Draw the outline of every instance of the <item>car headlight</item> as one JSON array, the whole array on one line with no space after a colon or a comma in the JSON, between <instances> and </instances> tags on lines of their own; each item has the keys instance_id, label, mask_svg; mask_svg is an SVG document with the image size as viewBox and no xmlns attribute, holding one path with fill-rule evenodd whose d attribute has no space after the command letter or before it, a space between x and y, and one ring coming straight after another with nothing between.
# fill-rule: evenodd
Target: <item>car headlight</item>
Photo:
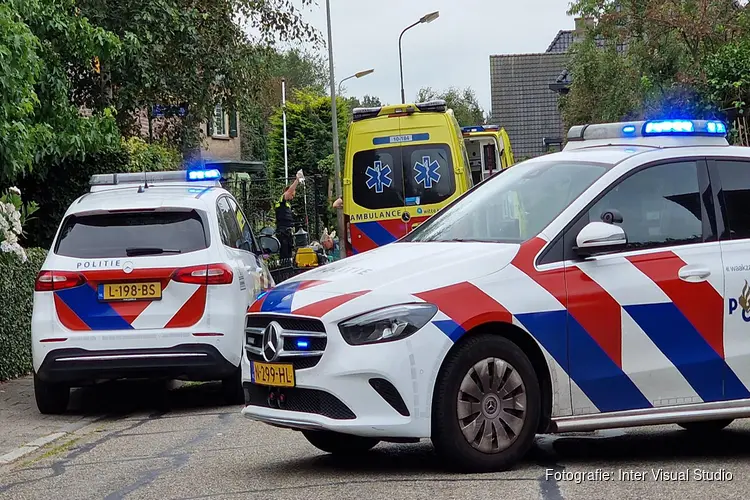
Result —
<instances>
[{"instance_id":1,"label":"car headlight","mask_svg":"<svg viewBox=\"0 0 750 500\"><path fill-rule=\"evenodd\" d=\"M406 304L388 307L367 313L345 321L339 324L339 329L345 341L351 345L363 345L393 341L405 338L415 333L424 326L434 317L438 310L435 305L426 303L419 303L415 304Z\"/></svg>"}]
</instances>

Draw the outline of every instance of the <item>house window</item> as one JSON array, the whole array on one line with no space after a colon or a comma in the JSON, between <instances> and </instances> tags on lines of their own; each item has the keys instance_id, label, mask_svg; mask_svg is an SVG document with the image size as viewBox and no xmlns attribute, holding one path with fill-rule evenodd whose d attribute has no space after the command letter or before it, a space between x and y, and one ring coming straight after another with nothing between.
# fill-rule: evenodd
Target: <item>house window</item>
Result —
<instances>
[{"instance_id":1,"label":"house window","mask_svg":"<svg viewBox=\"0 0 750 500\"><path fill-rule=\"evenodd\" d=\"M221 105L222 104L217 104L214 111L213 122L213 136L227 136L226 114Z\"/></svg>"}]
</instances>

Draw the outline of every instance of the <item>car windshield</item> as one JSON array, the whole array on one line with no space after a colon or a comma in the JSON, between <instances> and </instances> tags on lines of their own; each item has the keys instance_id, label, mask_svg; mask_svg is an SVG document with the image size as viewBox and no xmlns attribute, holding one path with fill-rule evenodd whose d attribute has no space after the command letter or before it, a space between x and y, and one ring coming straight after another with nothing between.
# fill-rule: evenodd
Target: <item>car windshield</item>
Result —
<instances>
[{"instance_id":1,"label":"car windshield","mask_svg":"<svg viewBox=\"0 0 750 500\"><path fill-rule=\"evenodd\" d=\"M611 165L587 162L545 161L534 161L526 164L518 164L476 188L437 215L433 217L409 234L403 241L420 242L473 241L519 243L535 237L594 182L609 169Z\"/></svg>"}]
</instances>

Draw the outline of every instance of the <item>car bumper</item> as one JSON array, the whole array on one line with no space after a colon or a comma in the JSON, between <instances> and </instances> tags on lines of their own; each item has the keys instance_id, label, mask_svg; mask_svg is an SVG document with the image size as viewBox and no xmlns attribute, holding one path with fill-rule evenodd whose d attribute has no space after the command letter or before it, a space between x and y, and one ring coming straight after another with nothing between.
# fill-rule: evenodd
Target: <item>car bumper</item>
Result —
<instances>
[{"instance_id":1,"label":"car bumper","mask_svg":"<svg viewBox=\"0 0 750 500\"><path fill-rule=\"evenodd\" d=\"M181 378L200 381L217 380L230 376L238 368L225 359L214 346L203 344L182 344L168 348L97 350L88 350L80 348L63 348L50 351L37 371L37 375L42 381L74 384L90 382L103 379L141 378Z\"/></svg>"},{"instance_id":2,"label":"car bumper","mask_svg":"<svg viewBox=\"0 0 750 500\"><path fill-rule=\"evenodd\" d=\"M434 325L430 324L405 340L366 346L350 346L327 325L328 345L320 361L313 367L295 370L296 387L290 388L271 388L254 384L250 379L250 361L247 354L243 360L243 385L246 405L241 413L247 418L277 426L295 429L321 429L368 437L401 439L429 438L431 430L431 405L435 381L443 358L452 345L451 340Z\"/></svg>"}]
</instances>

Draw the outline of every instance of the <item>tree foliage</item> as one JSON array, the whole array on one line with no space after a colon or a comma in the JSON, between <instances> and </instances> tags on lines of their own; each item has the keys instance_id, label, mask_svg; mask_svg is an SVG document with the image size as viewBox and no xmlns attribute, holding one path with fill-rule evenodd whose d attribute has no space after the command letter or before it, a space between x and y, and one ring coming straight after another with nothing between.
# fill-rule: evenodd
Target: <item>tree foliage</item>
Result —
<instances>
[{"instance_id":1,"label":"tree foliage","mask_svg":"<svg viewBox=\"0 0 750 500\"><path fill-rule=\"evenodd\" d=\"M248 101L240 108L242 124L241 132L242 152L243 159L264 161L268 159L268 145L267 140L271 129L270 120L275 111L280 108L282 101L281 82L285 80L287 100L294 100L296 90L304 90L317 95L325 95L328 83L328 73L327 60L314 50L303 50L296 47L286 51L269 50L266 54L263 69L264 80L254 98Z\"/></svg>"},{"instance_id":2,"label":"tree foliage","mask_svg":"<svg viewBox=\"0 0 750 500\"><path fill-rule=\"evenodd\" d=\"M287 105L288 168L290 177L302 168L306 177L313 177L317 193L313 197L319 201L318 213L323 215L323 224L330 226L332 222L330 213L329 184L333 171L332 160L332 136L331 99L311 91L297 90ZM273 178L284 178L284 151L282 113L280 109L275 112L271 120L271 131L269 137L269 172ZM338 99L337 104L337 113L341 159L344 157L348 125L350 120L350 112L345 99ZM299 214L301 200L299 195L295 201L295 210Z\"/></svg>"},{"instance_id":3,"label":"tree foliage","mask_svg":"<svg viewBox=\"0 0 750 500\"><path fill-rule=\"evenodd\" d=\"M255 98L266 83L266 69L275 53L267 48L277 40L292 41L318 40L317 32L304 21L290 0L79 0L82 9L93 21L119 35L124 42L123 55L104 70L109 80L105 92L111 90L121 129L130 136L140 131L134 112L156 105L187 109L186 116L175 113L168 117L179 126L164 129L171 131L167 138L182 145L184 152L195 148L199 137L197 125L211 116L216 103L222 102L226 108L239 107ZM82 98L91 104L106 100L95 82L81 82ZM249 38L247 27L259 32L258 38ZM312 0L303 0L302 5L308 5Z\"/></svg>"},{"instance_id":4,"label":"tree foliage","mask_svg":"<svg viewBox=\"0 0 750 500\"><path fill-rule=\"evenodd\" d=\"M628 0L576 0L571 5L570 14L590 19L591 23L582 40L573 45L569 68L573 77L570 93L560 101L566 125L595 121L660 117L693 117L716 118L726 105L727 95L733 85L729 67L742 64L739 50L748 34L745 8L739 2L728 0Z\"/></svg>"},{"instance_id":5,"label":"tree foliage","mask_svg":"<svg viewBox=\"0 0 750 500\"><path fill-rule=\"evenodd\" d=\"M475 93L470 87L462 90L452 87L442 92L434 90L430 87L426 87L419 90L417 97L417 102L422 102L434 99L440 99L445 100L448 107L452 109L458 122L462 126L466 126L477 125L485 123L485 117L484 112L479 103Z\"/></svg>"},{"instance_id":6,"label":"tree foliage","mask_svg":"<svg viewBox=\"0 0 750 500\"><path fill-rule=\"evenodd\" d=\"M82 116L78 107L71 100L71 81L79 75L92 73L91 61L96 56L103 60L116 57L120 49L120 43L117 37L104 29L94 26L78 12L72 0L8 0L0 5L0 181L9 181L28 170L55 165L67 158L81 158L86 154L117 142L119 138L111 110L106 107L89 117Z\"/></svg>"}]
</instances>

